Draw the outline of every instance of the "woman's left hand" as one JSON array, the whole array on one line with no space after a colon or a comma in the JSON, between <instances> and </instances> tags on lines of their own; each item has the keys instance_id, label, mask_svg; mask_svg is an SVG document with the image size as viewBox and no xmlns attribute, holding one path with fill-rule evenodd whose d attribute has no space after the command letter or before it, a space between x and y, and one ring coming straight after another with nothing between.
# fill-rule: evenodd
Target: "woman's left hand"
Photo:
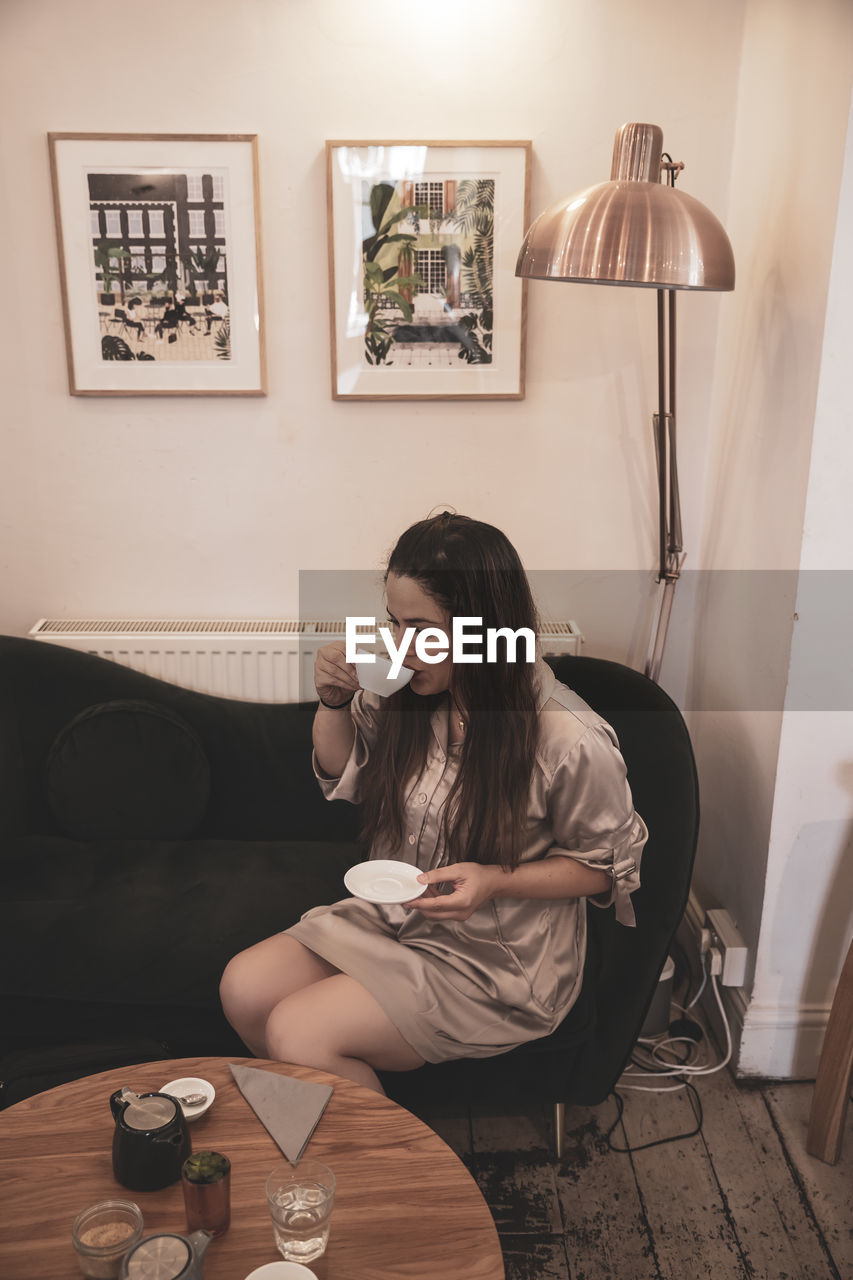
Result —
<instances>
[{"instance_id":1,"label":"woman's left hand","mask_svg":"<svg viewBox=\"0 0 853 1280\"><path fill-rule=\"evenodd\" d=\"M428 919L465 921L482 905L492 897L496 886L495 877L496 867L472 862L461 862L420 874L417 880L430 886L424 895L405 904L406 910L417 909ZM451 882L454 890L449 893L439 893L431 887L443 882Z\"/></svg>"}]
</instances>

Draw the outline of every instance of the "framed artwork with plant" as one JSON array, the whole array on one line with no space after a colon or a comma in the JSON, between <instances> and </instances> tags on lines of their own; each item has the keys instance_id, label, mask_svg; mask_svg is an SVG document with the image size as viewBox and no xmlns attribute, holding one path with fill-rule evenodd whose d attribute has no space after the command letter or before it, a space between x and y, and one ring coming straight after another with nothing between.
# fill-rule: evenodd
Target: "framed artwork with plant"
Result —
<instances>
[{"instance_id":1,"label":"framed artwork with plant","mask_svg":"<svg viewBox=\"0 0 853 1280\"><path fill-rule=\"evenodd\" d=\"M332 394L335 399L522 398L524 394L525 283L515 277L515 262L527 227L530 142L330 141L326 143L331 335Z\"/></svg>"},{"instance_id":2,"label":"framed artwork with plant","mask_svg":"<svg viewBox=\"0 0 853 1280\"><path fill-rule=\"evenodd\" d=\"M265 395L266 389L257 145L257 135L205 135L49 133L49 143L70 394L79 395Z\"/></svg>"}]
</instances>

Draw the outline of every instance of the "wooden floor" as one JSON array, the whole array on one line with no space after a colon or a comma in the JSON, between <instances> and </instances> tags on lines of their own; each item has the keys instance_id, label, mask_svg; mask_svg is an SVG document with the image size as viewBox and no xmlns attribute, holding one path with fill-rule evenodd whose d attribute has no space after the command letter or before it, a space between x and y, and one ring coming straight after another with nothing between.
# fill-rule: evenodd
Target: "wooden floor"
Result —
<instances>
[{"instance_id":1,"label":"wooden floor","mask_svg":"<svg viewBox=\"0 0 853 1280\"><path fill-rule=\"evenodd\" d=\"M696 1081L704 1113L703 1129L697 1136L631 1154L611 1152L605 1137L618 1112L613 1097L596 1108L567 1108L564 1155L559 1162L553 1154L550 1114L544 1110L522 1115L477 1111L424 1117L466 1163L482 1189L501 1236L508 1280L693 1280L707 1276L720 1280L847 1280L853 1279L853 1106L850 1110L841 1160L832 1167L805 1154L805 1136L813 1086L807 1083L739 1083L725 1070ZM613 1144L635 1146L696 1127L686 1092L668 1094L624 1093L625 1116L612 1135Z\"/></svg>"}]
</instances>

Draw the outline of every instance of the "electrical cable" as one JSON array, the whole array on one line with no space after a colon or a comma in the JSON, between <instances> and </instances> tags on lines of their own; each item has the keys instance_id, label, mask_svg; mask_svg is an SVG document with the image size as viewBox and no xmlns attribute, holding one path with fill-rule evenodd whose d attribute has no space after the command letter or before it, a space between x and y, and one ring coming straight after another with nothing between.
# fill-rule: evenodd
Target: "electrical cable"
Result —
<instances>
[{"instance_id":1,"label":"electrical cable","mask_svg":"<svg viewBox=\"0 0 853 1280\"><path fill-rule=\"evenodd\" d=\"M612 1091L617 1103L618 1115L606 1135L608 1147L615 1152L626 1154L694 1136L702 1132L703 1114L699 1094L689 1078L713 1074L727 1065L731 1059L733 1046L730 1027L722 1001L716 973L711 972L710 976L713 993L722 1019L726 1041L725 1055L718 1063L701 1065L694 1063L699 1047L698 1041L692 1036L639 1037L630 1062ZM694 1129L639 1145L616 1146L612 1140L613 1133L623 1117L624 1101L618 1090L660 1093L686 1090L697 1123ZM632 1079L674 1078L678 1082L667 1085L636 1084L626 1081L625 1077ZM692 1007L702 994L709 975L703 954L702 962L703 979L698 991L686 1008ZM690 1047L682 1058L672 1046L686 1044ZM716 948L712 948L712 957L720 958ZM664 1053L674 1061L657 1056Z\"/></svg>"},{"instance_id":2,"label":"electrical cable","mask_svg":"<svg viewBox=\"0 0 853 1280\"><path fill-rule=\"evenodd\" d=\"M681 1087L686 1088L693 1112L697 1122L694 1129L681 1133L634 1146L627 1144L623 1147L615 1145L612 1140L612 1135L622 1119L624 1108L624 1100L614 1090L613 1094L617 1103L617 1117L605 1135L610 1150L623 1154L629 1154L672 1142L692 1137L701 1133L703 1120L701 1101L697 1091L691 1083L685 1082Z\"/></svg>"},{"instance_id":3,"label":"electrical cable","mask_svg":"<svg viewBox=\"0 0 853 1280\"><path fill-rule=\"evenodd\" d=\"M697 1003L703 992L707 983L708 975L705 959L706 953L702 953L701 959L702 977L701 983L696 993L691 1001L687 1004L683 1006L674 1001L672 1005L684 1014Z\"/></svg>"},{"instance_id":4,"label":"electrical cable","mask_svg":"<svg viewBox=\"0 0 853 1280\"><path fill-rule=\"evenodd\" d=\"M712 988L721 1016L726 1037L726 1052L721 1061L713 1065L698 1066L684 1065L671 1070L663 1070L631 1074L643 1074L659 1076L676 1076L684 1074L699 1075L707 1075L715 1073L727 1065L731 1058L733 1046L728 1020L723 1007L716 975L711 975ZM674 1039L682 1039L681 1036Z\"/></svg>"}]
</instances>

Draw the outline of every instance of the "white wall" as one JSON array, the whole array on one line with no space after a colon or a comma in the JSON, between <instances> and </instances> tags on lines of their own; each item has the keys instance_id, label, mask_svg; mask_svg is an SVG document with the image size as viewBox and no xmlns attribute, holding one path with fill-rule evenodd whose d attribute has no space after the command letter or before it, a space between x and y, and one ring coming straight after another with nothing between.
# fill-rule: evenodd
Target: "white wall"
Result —
<instances>
[{"instance_id":1,"label":"white wall","mask_svg":"<svg viewBox=\"0 0 853 1280\"><path fill-rule=\"evenodd\" d=\"M853 652L850 627L853 620L853 515L850 500L850 353L853 348L853 104L852 100L829 294L806 507L790 679L782 724L755 981L742 1037L741 1066L745 1074L812 1075L832 994L853 934ZM792 1035L779 1035L780 1024L794 1028Z\"/></svg>"},{"instance_id":2,"label":"white wall","mask_svg":"<svg viewBox=\"0 0 853 1280\"><path fill-rule=\"evenodd\" d=\"M850 471L851 443L838 424L839 413L849 422L849 389L823 340L853 69L853 6L838 0L802 5L795 0L754 0L746 11L728 221L739 271L737 290L723 313L716 369L703 544L704 581L697 594L689 718L700 771L703 819L694 890L703 907L722 905L731 910L751 952L746 988L735 998L735 1011L745 1024L738 1065L745 1074L813 1075L832 984L840 968L839 951L850 919L841 905L827 930L827 903L850 882L840 863L851 799L840 778L850 768L849 721L828 723L818 710L793 710L788 694L792 673L798 676L797 706L804 707L805 654L791 672L795 611L804 608L812 659L820 626L796 582L800 566L812 568L833 548L852 546L853 516L838 487ZM850 344L849 266L851 211L838 217L839 238L833 277L834 310L827 322L827 343ZM813 524L812 549L803 559L804 522ZM813 664L805 683L814 691L818 675ZM815 420L819 377L823 376L821 410Z\"/></svg>"},{"instance_id":3,"label":"white wall","mask_svg":"<svg viewBox=\"0 0 853 1280\"><path fill-rule=\"evenodd\" d=\"M300 569L374 569L401 530L441 502L505 528L531 570L648 569L655 556L651 422L654 395L654 297L648 292L532 284L529 296L528 395L523 402L332 403L330 394L323 145L326 138L531 138L534 143L531 208L535 213L563 193L608 177L613 134L629 118L661 123L667 148L689 164L681 185L725 217L741 25L742 0L694 0L690 23L679 0L609 0L434 0L423 13L393 0L251 0L149 0L137 14L106 0L7 0L0 11L0 108L5 124L0 160L15 195L0 208L3 253L4 465L0 470L0 512L5 544L0 630L23 633L39 615L293 615ZM266 400L88 399L68 396L45 134L48 130L258 132L260 151L270 392ZM682 328L683 477L690 543L698 544L718 297L690 298ZM595 643L617 658L643 645L606 621L593 627ZM584 619L584 606L551 574L549 612ZM696 58L694 29L702 32L702 57Z\"/></svg>"}]
</instances>

